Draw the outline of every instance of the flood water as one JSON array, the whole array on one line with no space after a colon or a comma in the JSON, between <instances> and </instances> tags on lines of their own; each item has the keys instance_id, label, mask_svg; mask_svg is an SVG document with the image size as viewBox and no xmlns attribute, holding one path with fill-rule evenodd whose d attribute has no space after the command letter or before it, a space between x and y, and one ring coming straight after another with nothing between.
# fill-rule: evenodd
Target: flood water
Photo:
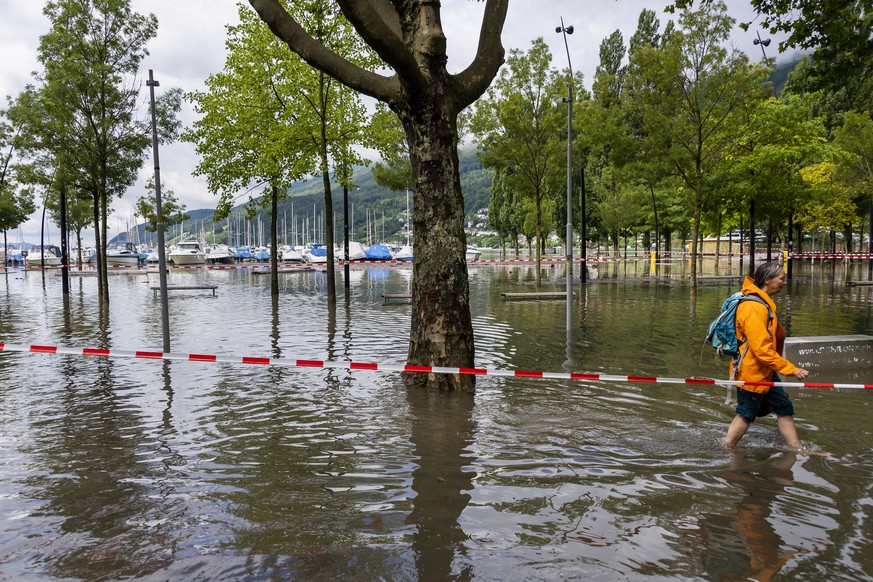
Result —
<instances>
[{"instance_id":1,"label":"flood water","mask_svg":"<svg viewBox=\"0 0 873 582\"><path fill-rule=\"evenodd\" d=\"M798 456L786 451L772 417L756 421L736 452L719 446L733 414L722 387L479 377L475 396L406 391L397 373L17 353L0 351L0 579L29 580L570 580L873 580L873 392L862 390L791 390L800 436L810 449L830 456ZM675 262L656 279L647 277L646 262L601 265L587 286L576 285L573 331L567 334L564 301L503 302L501 292L534 290L534 268L526 264L470 266L470 289L479 367L669 377L725 377L726 365L702 347L706 327L738 282L701 283L695 294L685 279L688 264ZM406 357L409 305L383 305L382 293L407 293L412 270L376 267L352 269L347 299L338 272L339 306L327 309L323 272L282 273L278 300L271 299L269 277L246 270L180 270L169 273L171 284L215 284L218 291L174 291L169 298L172 352L403 364ZM160 303L148 286L157 284L157 274L112 276L109 311L98 310L94 277L74 277L66 305L57 273L12 270L0 275L0 343L161 351ZM778 313L791 336L873 334L871 288L846 287L846 280L866 279L866 264L797 264L793 281L777 298ZM563 265L545 265L543 289L561 291L565 284ZM704 274L739 274L736 264L703 265Z\"/></svg>"}]
</instances>

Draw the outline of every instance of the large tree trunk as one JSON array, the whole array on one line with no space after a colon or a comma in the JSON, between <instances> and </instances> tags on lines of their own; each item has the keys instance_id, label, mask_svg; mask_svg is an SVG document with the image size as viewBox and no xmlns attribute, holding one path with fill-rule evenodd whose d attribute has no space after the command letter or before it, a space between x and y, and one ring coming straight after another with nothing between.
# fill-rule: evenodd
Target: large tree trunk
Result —
<instances>
[{"instance_id":1,"label":"large tree trunk","mask_svg":"<svg viewBox=\"0 0 873 582\"><path fill-rule=\"evenodd\" d=\"M460 184L457 148L457 115L439 104L410 99L406 103L416 108L398 112L403 123L409 146L413 183L413 227L415 255L412 288L412 314L408 358L410 365L435 365L470 368L474 365L474 342L470 309L467 268L465 259L466 237L463 229L464 207ZM405 379L408 386L424 386L453 390L473 390L475 382L472 375L422 374L408 374Z\"/></svg>"}]
</instances>

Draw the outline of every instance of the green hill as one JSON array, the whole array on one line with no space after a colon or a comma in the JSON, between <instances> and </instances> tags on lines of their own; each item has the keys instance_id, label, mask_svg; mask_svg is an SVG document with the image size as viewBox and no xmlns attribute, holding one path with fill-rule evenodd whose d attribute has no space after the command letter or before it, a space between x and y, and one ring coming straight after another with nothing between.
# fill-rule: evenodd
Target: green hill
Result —
<instances>
[{"instance_id":1,"label":"green hill","mask_svg":"<svg viewBox=\"0 0 873 582\"><path fill-rule=\"evenodd\" d=\"M369 167L356 167L353 173L354 186L349 192L350 225L351 239L365 242L369 215L371 233L375 229L375 241L405 241L406 193L392 191L375 183ZM324 196L322 178L318 176L304 182L295 183L290 190L290 196L279 204L278 227L280 243L292 242L296 231L296 244L323 241ZM233 209L228 219L217 222L211 220L215 209L199 209L186 211L190 218L183 223L182 227L187 236L198 237L201 230L211 242L213 231L218 242L226 242L228 226L231 232L231 244L246 244L246 239L253 244L267 244L270 220L268 209L259 209L252 221L247 221L244 207L241 203ZM473 149L459 150L461 186L465 201L465 215L469 221L479 209L487 207L490 199L491 170L482 168ZM332 183L332 192L336 234L335 240L342 240L343 220L343 191L340 185ZM179 227L175 226L167 235L167 241L177 235ZM144 224L137 227L143 241ZM313 223L320 225L313 231ZM149 240L155 236L149 232Z\"/></svg>"},{"instance_id":2,"label":"green hill","mask_svg":"<svg viewBox=\"0 0 873 582\"><path fill-rule=\"evenodd\" d=\"M784 86L787 80L788 75L794 70L803 56L801 53L796 53L786 60L776 64L769 77L769 81L773 84L774 90L774 94L778 97L781 93Z\"/></svg>"}]
</instances>

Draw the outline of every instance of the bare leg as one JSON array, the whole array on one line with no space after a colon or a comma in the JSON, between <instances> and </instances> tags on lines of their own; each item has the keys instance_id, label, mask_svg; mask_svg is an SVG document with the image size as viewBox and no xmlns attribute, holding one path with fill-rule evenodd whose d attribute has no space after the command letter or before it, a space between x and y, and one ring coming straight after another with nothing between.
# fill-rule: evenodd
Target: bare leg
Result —
<instances>
[{"instance_id":1,"label":"bare leg","mask_svg":"<svg viewBox=\"0 0 873 582\"><path fill-rule=\"evenodd\" d=\"M802 451L806 448L800 443L793 416L789 415L777 415L777 425L780 432L784 438L789 448L795 451Z\"/></svg>"},{"instance_id":2,"label":"bare leg","mask_svg":"<svg viewBox=\"0 0 873 582\"><path fill-rule=\"evenodd\" d=\"M725 445L730 446L736 445L746 432L751 424L738 414L737 414L730 425L724 441Z\"/></svg>"}]
</instances>

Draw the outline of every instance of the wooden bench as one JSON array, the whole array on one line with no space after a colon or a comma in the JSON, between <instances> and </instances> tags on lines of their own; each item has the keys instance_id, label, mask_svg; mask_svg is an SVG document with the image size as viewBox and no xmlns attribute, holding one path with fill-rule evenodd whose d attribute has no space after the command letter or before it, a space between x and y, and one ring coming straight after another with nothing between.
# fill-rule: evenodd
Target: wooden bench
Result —
<instances>
[{"instance_id":1,"label":"wooden bench","mask_svg":"<svg viewBox=\"0 0 873 582\"><path fill-rule=\"evenodd\" d=\"M412 294L383 294L383 305L387 305L393 300L402 301L406 301L411 302Z\"/></svg>"},{"instance_id":2,"label":"wooden bench","mask_svg":"<svg viewBox=\"0 0 873 582\"><path fill-rule=\"evenodd\" d=\"M531 292L529 293L501 293L502 298L506 300L540 299L567 299L567 292Z\"/></svg>"},{"instance_id":3,"label":"wooden bench","mask_svg":"<svg viewBox=\"0 0 873 582\"><path fill-rule=\"evenodd\" d=\"M846 281L845 285L850 286L873 286L873 281Z\"/></svg>"},{"instance_id":4,"label":"wooden bench","mask_svg":"<svg viewBox=\"0 0 873 582\"><path fill-rule=\"evenodd\" d=\"M168 291L181 290L211 290L215 298L217 285L168 285L167 288ZM158 286L151 286L150 288L154 293L155 298L162 287Z\"/></svg>"}]
</instances>

